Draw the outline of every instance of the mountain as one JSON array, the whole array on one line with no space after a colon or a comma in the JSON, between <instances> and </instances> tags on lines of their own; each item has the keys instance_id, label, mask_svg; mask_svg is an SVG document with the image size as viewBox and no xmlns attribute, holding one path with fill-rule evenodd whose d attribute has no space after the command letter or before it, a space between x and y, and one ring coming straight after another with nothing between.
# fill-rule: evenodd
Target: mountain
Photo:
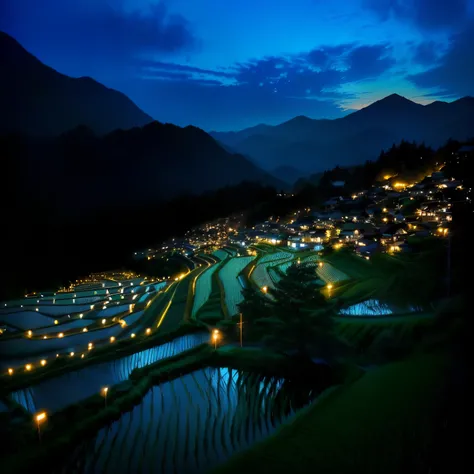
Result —
<instances>
[{"instance_id":1,"label":"mountain","mask_svg":"<svg viewBox=\"0 0 474 474\"><path fill-rule=\"evenodd\" d=\"M274 177L289 184L293 185L297 180L305 175L303 172L291 166L279 166L270 172Z\"/></svg>"},{"instance_id":2,"label":"mountain","mask_svg":"<svg viewBox=\"0 0 474 474\"><path fill-rule=\"evenodd\" d=\"M145 203L158 203L186 194L197 194L246 181L282 188L285 184L257 167L241 155L229 154L206 132L191 126L183 128L170 124L153 122L141 128L115 131L103 136L96 135L91 129L82 126L54 138L29 138L13 136L0 152L14 164L19 173L10 177L21 188L20 193L37 196L38 200L45 199L44 208L55 209L70 216L84 217L85 222L90 213L107 212L118 207L129 206L139 206Z\"/></svg>"},{"instance_id":3,"label":"mountain","mask_svg":"<svg viewBox=\"0 0 474 474\"><path fill-rule=\"evenodd\" d=\"M72 78L62 74L47 66L28 52L14 39L5 33L0 32L0 108L0 133L19 132L39 136L54 136L83 124L99 134L104 134L116 129L126 129L147 124L154 120L142 111L125 95L115 90L107 88L89 77Z\"/></svg>"},{"instance_id":4,"label":"mountain","mask_svg":"<svg viewBox=\"0 0 474 474\"><path fill-rule=\"evenodd\" d=\"M317 172L336 165L349 166L377 158L381 150L403 140L422 142L437 148L450 138L464 140L474 136L474 98L466 97L450 103L438 101L425 106L413 102L397 94L393 94L362 109L336 120L316 120L303 116L296 117L276 126L259 126L230 134L226 133L211 132L212 136L223 143L231 137L233 150L251 157L263 168L270 171L282 166L295 167L307 173Z\"/></svg>"}]
</instances>

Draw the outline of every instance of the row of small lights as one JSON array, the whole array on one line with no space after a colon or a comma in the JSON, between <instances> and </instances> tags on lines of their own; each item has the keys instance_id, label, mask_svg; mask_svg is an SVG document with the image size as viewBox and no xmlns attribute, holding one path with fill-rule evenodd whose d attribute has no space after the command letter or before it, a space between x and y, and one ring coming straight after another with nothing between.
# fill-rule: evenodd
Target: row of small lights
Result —
<instances>
[{"instance_id":1,"label":"row of small lights","mask_svg":"<svg viewBox=\"0 0 474 474\"><path fill-rule=\"evenodd\" d=\"M25 369L27 372L31 371L34 367L34 365L30 363L25 365ZM40 365L43 367L47 365L47 360L43 359L40 361ZM151 328L147 328L145 331L145 335L149 336L152 332ZM92 342L88 342L88 351L92 350L94 347ZM14 368L8 368L8 375L14 375ZM110 338L110 343L114 343L116 341L116 337L112 336ZM74 358L75 352L69 352L69 356ZM133 338L137 337L135 333L131 333L130 337ZM81 358L85 358L85 353L81 354ZM61 334L57 337L63 337L63 333L59 333ZM56 354L56 358L58 358L60 354ZM122 322L126 325L125 321ZM124 325L121 326L124 327ZM86 329L88 328L83 328Z\"/></svg>"}]
</instances>

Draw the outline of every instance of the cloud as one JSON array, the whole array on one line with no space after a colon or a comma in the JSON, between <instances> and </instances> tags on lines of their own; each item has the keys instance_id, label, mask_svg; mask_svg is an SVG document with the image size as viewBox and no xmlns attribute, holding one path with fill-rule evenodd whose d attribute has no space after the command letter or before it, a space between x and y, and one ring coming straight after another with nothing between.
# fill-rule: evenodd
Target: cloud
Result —
<instances>
[{"instance_id":1,"label":"cloud","mask_svg":"<svg viewBox=\"0 0 474 474\"><path fill-rule=\"evenodd\" d=\"M457 96L474 95L474 56L472 52L472 48L474 43L474 20L463 32L452 37L451 46L445 55L441 58L438 66L421 73L413 75L409 75L408 79L417 86L424 89L434 89L438 91L437 96Z\"/></svg>"},{"instance_id":2,"label":"cloud","mask_svg":"<svg viewBox=\"0 0 474 474\"><path fill-rule=\"evenodd\" d=\"M61 58L61 63L65 64L65 73L77 75L76 71L92 71L88 74L103 70L104 61L113 75L117 68L129 69L130 60L138 56L151 55L165 57L179 51L189 51L197 46L197 41L187 20L183 16L170 14L165 1L147 5L144 9L127 11L123 9L118 1L96 0L25 0L5 0L8 4L7 9L8 15L4 21L8 26L8 30L20 29L25 32L31 32L35 40L30 49L40 48L48 53L52 59ZM24 11L35 12L25 17Z\"/></svg>"},{"instance_id":3,"label":"cloud","mask_svg":"<svg viewBox=\"0 0 474 474\"><path fill-rule=\"evenodd\" d=\"M415 46L413 50L413 62L420 65L427 66L432 66L436 64L440 55L441 49L437 43L433 41L425 41Z\"/></svg>"},{"instance_id":4,"label":"cloud","mask_svg":"<svg viewBox=\"0 0 474 474\"><path fill-rule=\"evenodd\" d=\"M390 56L391 50L388 45L384 44L371 46L362 46L355 48L348 53L347 62L348 69L345 75L346 82L350 82L377 77L379 76L392 67L395 63L395 59Z\"/></svg>"},{"instance_id":5,"label":"cloud","mask_svg":"<svg viewBox=\"0 0 474 474\"><path fill-rule=\"evenodd\" d=\"M385 44L369 46L358 46L354 44L346 44L337 46L324 47L295 55L265 57L236 64L224 70L209 70L180 64L147 62L142 69L144 77L169 80L168 72L181 74L176 79L192 81L211 80L223 86L232 86L247 90L254 90L260 93L270 93L285 97L328 100L333 97L348 97L337 89L343 84L377 77L392 67L395 61L391 56L391 49Z\"/></svg>"},{"instance_id":6,"label":"cloud","mask_svg":"<svg viewBox=\"0 0 474 474\"><path fill-rule=\"evenodd\" d=\"M410 22L421 28L428 30L456 28L464 24L469 12L469 0L363 0L363 5L378 16L380 20L385 21L391 18L406 22Z\"/></svg>"}]
</instances>

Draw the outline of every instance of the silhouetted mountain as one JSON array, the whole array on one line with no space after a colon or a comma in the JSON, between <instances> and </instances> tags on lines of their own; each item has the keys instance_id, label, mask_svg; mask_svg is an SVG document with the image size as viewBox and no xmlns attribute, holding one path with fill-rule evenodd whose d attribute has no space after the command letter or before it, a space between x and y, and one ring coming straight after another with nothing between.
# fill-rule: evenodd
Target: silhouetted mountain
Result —
<instances>
[{"instance_id":1,"label":"silhouetted mountain","mask_svg":"<svg viewBox=\"0 0 474 474\"><path fill-rule=\"evenodd\" d=\"M259 126L255 129L246 129L232 134L232 146L234 150L254 158L258 164L269 171L281 166L294 166L306 172L321 171L336 164L348 166L375 159L382 150L403 140L423 142L434 147L440 146L450 138L464 140L474 136L474 98L468 97L449 103L438 101L425 107L415 103L397 94L393 94L343 118L332 120L315 120L300 116L276 126ZM229 134L211 133L215 138L225 143Z\"/></svg>"},{"instance_id":2,"label":"silhouetted mountain","mask_svg":"<svg viewBox=\"0 0 474 474\"><path fill-rule=\"evenodd\" d=\"M45 196L45 208L64 208L68 215L88 214L90 210L106 212L121 203L138 206L142 203L163 201L185 194L196 194L245 181L256 182L281 188L283 183L257 167L240 155L230 154L220 147L214 139L205 132L192 126L181 128L174 125L153 122L141 128L134 128L126 131L118 130L104 136L97 136L88 127L79 127L56 138L44 139L24 138L16 141L16 148L9 148L9 158L20 166L18 176L12 176L12 180L32 195Z\"/></svg>"},{"instance_id":3,"label":"silhouetted mountain","mask_svg":"<svg viewBox=\"0 0 474 474\"><path fill-rule=\"evenodd\" d=\"M5 33L0 32L0 133L11 132L19 132L39 136L54 136L81 125L87 126L99 134L107 133L117 129L126 129L147 124L154 120L142 111L124 94L104 86L89 77L73 78L64 75L45 65L27 51L15 40Z\"/></svg>"},{"instance_id":4,"label":"silhouetted mountain","mask_svg":"<svg viewBox=\"0 0 474 474\"><path fill-rule=\"evenodd\" d=\"M291 166L280 166L271 171L271 174L278 179L292 185L300 178L305 175L305 173Z\"/></svg>"}]
</instances>

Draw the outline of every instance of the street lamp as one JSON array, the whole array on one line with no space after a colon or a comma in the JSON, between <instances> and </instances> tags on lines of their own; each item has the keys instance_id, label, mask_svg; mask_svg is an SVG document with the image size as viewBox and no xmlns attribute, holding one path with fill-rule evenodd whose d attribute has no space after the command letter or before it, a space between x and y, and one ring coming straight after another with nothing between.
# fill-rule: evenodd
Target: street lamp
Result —
<instances>
[{"instance_id":1,"label":"street lamp","mask_svg":"<svg viewBox=\"0 0 474 474\"><path fill-rule=\"evenodd\" d=\"M219 332L216 328L213 332L212 338L214 342L214 347L216 351L217 346L217 342L219 338Z\"/></svg>"},{"instance_id":2,"label":"street lamp","mask_svg":"<svg viewBox=\"0 0 474 474\"><path fill-rule=\"evenodd\" d=\"M37 413L34 418L37 425L39 441L41 442L41 437L40 424L46 421L47 417L46 412L42 411L44 412Z\"/></svg>"},{"instance_id":3,"label":"street lamp","mask_svg":"<svg viewBox=\"0 0 474 474\"><path fill-rule=\"evenodd\" d=\"M269 287L265 286L263 287L262 288L262 292L266 294L268 290L268 288Z\"/></svg>"}]
</instances>

